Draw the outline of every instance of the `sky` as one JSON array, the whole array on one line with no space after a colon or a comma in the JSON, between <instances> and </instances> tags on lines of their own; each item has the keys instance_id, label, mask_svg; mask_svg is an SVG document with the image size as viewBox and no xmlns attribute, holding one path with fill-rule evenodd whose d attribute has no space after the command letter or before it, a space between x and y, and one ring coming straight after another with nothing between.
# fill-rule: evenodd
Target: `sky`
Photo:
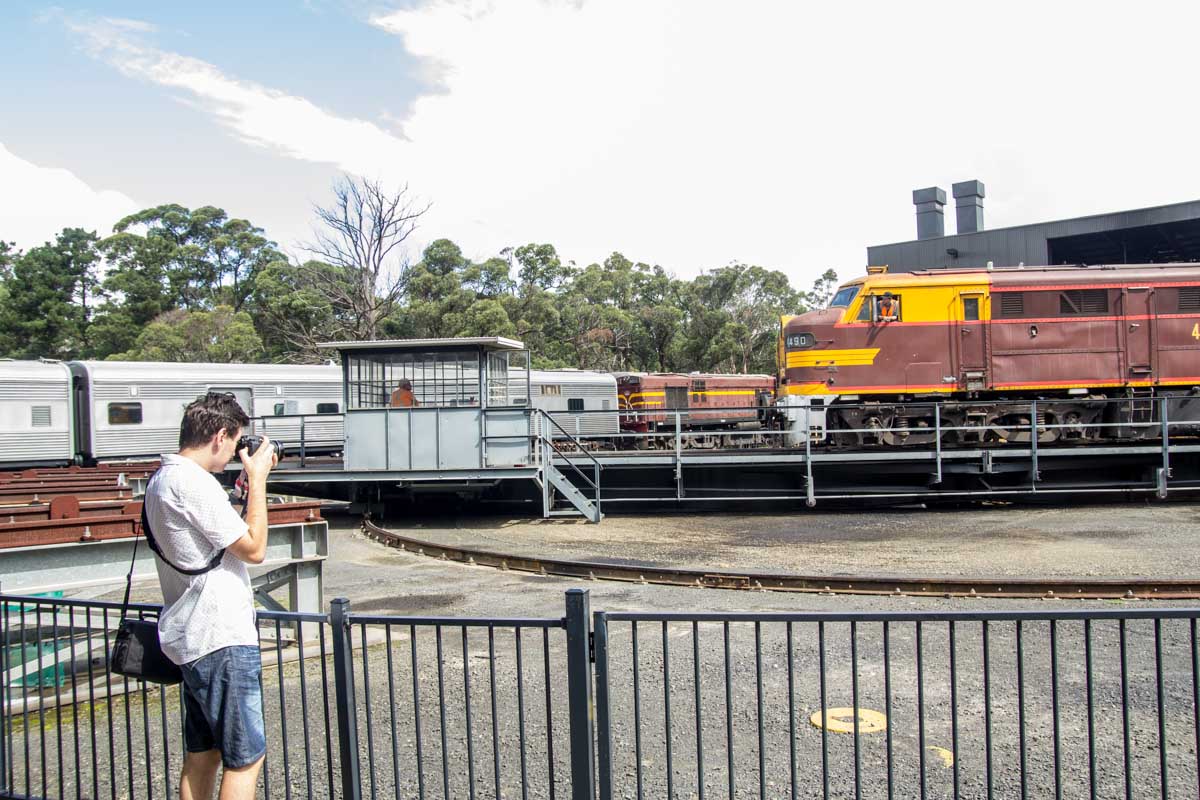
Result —
<instances>
[{"instance_id":1,"label":"sky","mask_svg":"<svg viewBox=\"0 0 1200 800\"><path fill-rule=\"evenodd\" d=\"M450 238L476 260L528 242L548 242L581 267L617 251L685 278L736 261L782 270L801 288L831 267L845 279L863 273L867 246L916 238L911 190L976 178L986 183L985 224L990 228L1200 199L1199 108L1190 99L1199 3L1023 2L827 3L745 0L323 0L163 3L156 0L85 0L73 5L7 0L0 7L0 238L28 249L71 225L108 233L121 216L157 204L214 205L252 221L294 255L311 236L312 212L344 173L375 179L431 206L410 243L412 259L432 239Z\"/></svg>"}]
</instances>

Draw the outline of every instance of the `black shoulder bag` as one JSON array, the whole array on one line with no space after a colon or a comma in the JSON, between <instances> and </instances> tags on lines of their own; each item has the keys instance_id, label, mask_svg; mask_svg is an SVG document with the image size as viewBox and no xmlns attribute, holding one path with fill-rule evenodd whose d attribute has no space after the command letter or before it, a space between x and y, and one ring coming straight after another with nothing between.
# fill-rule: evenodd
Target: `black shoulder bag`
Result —
<instances>
[{"instance_id":1,"label":"black shoulder bag","mask_svg":"<svg viewBox=\"0 0 1200 800\"><path fill-rule=\"evenodd\" d=\"M169 685L179 684L182 680L182 670L164 654L159 641L157 619L127 618L133 570L136 561L137 543L136 537L122 608L120 621L110 659L110 669L114 673L145 682ZM225 550L218 551L206 566L196 569L184 569L172 563L164 554L154 539L149 523L147 511L148 494L143 500L141 516L142 531L152 551L174 570L186 575L201 575L215 569L222 560Z\"/></svg>"}]
</instances>

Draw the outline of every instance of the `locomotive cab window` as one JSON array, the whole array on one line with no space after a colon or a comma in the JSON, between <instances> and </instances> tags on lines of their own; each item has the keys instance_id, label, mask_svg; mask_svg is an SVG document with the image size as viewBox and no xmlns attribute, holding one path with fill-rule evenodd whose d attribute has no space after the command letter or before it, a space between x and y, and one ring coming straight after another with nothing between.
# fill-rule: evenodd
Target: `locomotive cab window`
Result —
<instances>
[{"instance_id":1,"label":"locomotive cab window","mask_svg":"<svg viewBox=\"0 0 1200 800\"><path fill-rule=\"evenodd\" d=\"M882 295L871 295L863 299L856 321L865 322L896 322L901 321L902 307L901 296L893 293L890 298L886 298Z\"/></svg>"},{"instance_id":2,"label":"locomotive cab window","mask_svg":"<svg viewBox=\"0 0 1200 800\"><path fill-rule=\"evenodd\" d=\"M833 298L830 302L830 308L847 307L853 302L859 291L859 286L850 286L839 289Z\"/></svg>"},{"instance_id":3,"label":"locomotive cab window","mask_svg":"<svg viewBox=\"0 0 1200 800\"><path fill-rule=\"evenodd\" d=\"M108 404L107 409L108 423L112 425L141 424L143 420L142 403L113 402Z\"/></svg>"}]
</instances>

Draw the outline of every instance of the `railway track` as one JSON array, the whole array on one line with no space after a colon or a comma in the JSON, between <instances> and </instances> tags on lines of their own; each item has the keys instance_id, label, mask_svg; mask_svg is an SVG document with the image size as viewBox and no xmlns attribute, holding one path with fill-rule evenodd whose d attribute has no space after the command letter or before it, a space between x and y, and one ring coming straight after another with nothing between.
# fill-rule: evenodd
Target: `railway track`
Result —
<instances>
[{"instance_id":1,"label":"railway track","mask_svg":"<svg viewBox=\"0 0 1200 800\"><path fill-rule=\"evenodd\" d=\"M446 561L542 575L660 585L754 591L936 597L989 597L1057 599L1200 599L1200 579L1161 579L1157 580L982 578L773 574L761 572L731 572L530 557L426 541L385 529L364 517L361 530L370 539L414 554Z\"/></svg>"}]
</instances>

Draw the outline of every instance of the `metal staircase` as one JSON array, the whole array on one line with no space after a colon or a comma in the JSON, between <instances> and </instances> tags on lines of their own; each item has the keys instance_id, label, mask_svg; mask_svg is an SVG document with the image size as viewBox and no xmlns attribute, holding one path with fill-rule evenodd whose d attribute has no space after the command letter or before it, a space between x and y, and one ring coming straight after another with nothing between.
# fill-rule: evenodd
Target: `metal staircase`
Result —
<instances>
[{"instance_id":1,"label":"metal staircase","mask_svg":"<svg viewBox=\"0 0 1200 800\"><path fill-rule=\"evenodd\" d=\"M603 516L601 508L600 472L603 468L598 459L584 448L582 442L564 428L548 413L540 409L534 409L535 413L531 418L538 457L538 473L534 480L542 492L543 504L543 518L560 517L582 517L593 523L599 523ZM565 450L561 449L555 442L555 430L593 464L590 477ZM583 490L567 476L572 472L580 478L583 485ZM555 464L556 456L568 467L567 474ZM570 507L559 506L559 499L567 501ZM590 499L585 492L590 489L592 495Z\"/></svg>"}]
</instances>

